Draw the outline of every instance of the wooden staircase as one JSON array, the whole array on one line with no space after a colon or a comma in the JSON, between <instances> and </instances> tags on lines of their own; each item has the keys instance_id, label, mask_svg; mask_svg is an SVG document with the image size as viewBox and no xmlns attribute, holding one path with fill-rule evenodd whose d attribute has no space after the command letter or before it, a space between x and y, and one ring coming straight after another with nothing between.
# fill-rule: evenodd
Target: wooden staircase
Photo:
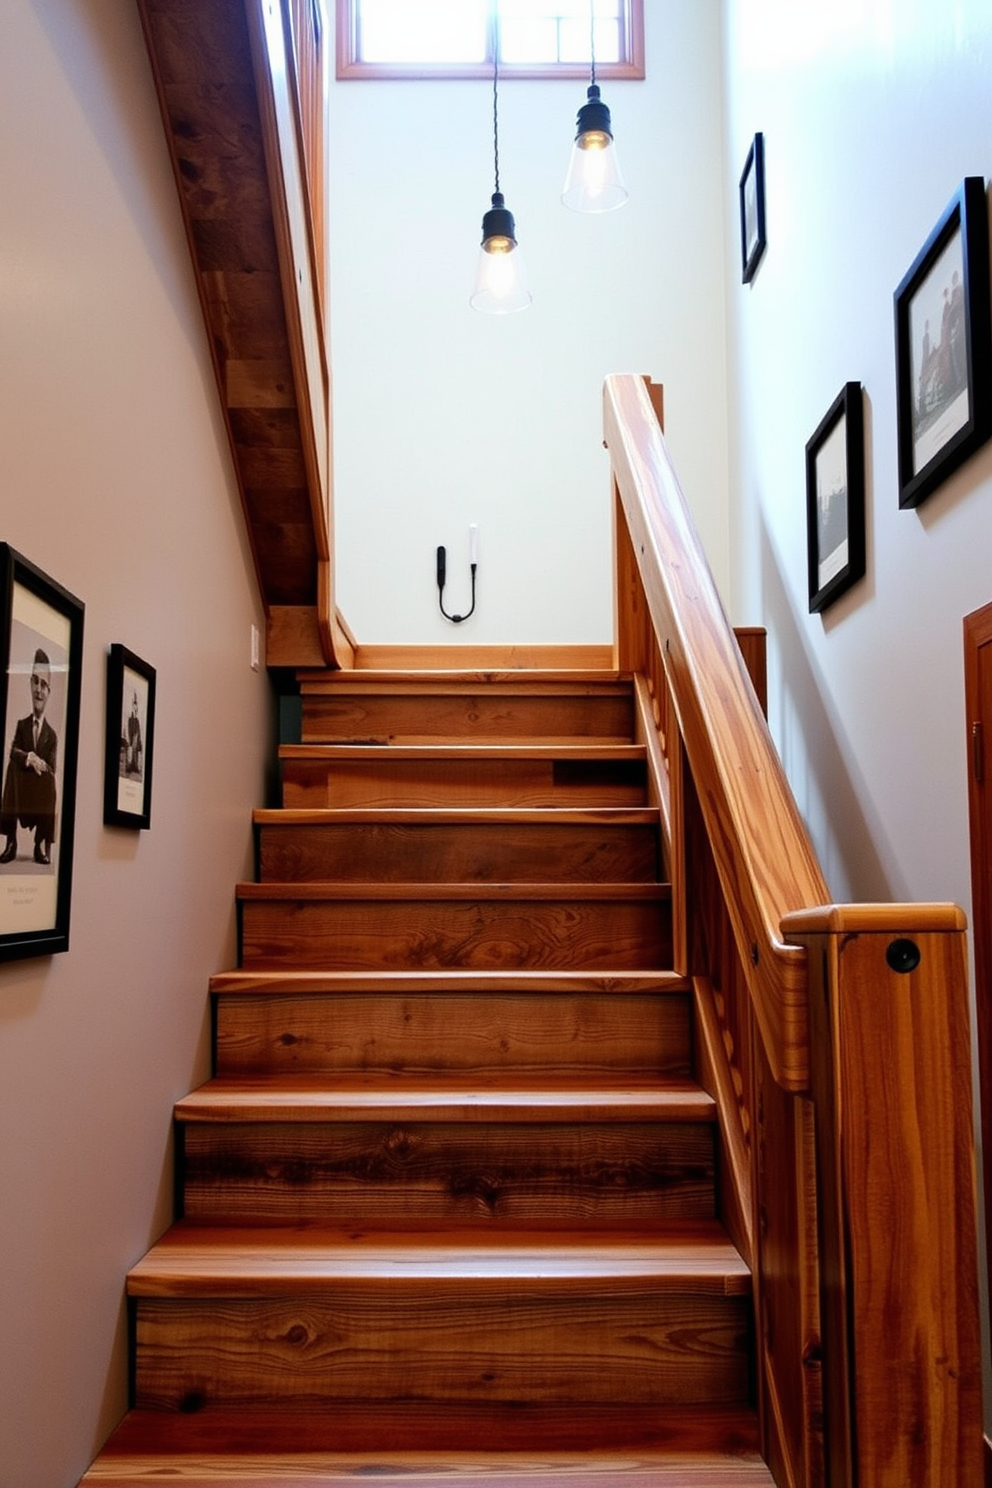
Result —
<instances>
[{"instance_id":1,"label":"wooden staircase","mask_svg":"<svg viewBox=\"0 0 992 1488\"><path fill-rule=\"evenodd\" d=\"M631 683L613 674L303 675L303 741L281 747L284 809L256 812L259 882L239 886L241 969L213 978L216 1077L176 1106L179 1220L127 1278L133 1322L133 1407L82 1485L333 1485L350 1478L485 1477L492 1483L569 1478L595 1488L633 1476L656 1488L767 1488L773 1481L758 1454L751 1355L751 1275L720 1224L718 1131L713 1100L694 1079L692 987L672 972L671 908L649 761L635 738Z\"/></svg>"}]
</instances>

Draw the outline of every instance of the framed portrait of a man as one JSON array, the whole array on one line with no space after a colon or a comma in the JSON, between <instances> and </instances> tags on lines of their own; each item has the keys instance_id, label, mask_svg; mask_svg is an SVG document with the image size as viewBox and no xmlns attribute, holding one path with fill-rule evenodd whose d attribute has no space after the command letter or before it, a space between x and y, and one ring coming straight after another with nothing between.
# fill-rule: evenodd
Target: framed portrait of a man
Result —
<instances>
[{"instance_id":1,"label":"framed portrait of a man","mask_svg":"<svg viewBox=\"0 0 992 1488\"><path fill-rule=\"evenodd\" d=\"M107 665L106 748L104 779L104 824L143 829L150 826L156 670L121 644L115 643L110 648Z\"/></svg>"},{"instance_id":2,"label":"framed portrait of a man","mask_svg":"<svg viewBox=\"0 0 992 1488\"><path fill-rule=\"evenodd\" d=\"M68 950L84 605L7 544L0 544L0 652L4 658L0 679L0 718L3 724L3 759L0 792L0 961Z\"/></svg>"}]
</instances>

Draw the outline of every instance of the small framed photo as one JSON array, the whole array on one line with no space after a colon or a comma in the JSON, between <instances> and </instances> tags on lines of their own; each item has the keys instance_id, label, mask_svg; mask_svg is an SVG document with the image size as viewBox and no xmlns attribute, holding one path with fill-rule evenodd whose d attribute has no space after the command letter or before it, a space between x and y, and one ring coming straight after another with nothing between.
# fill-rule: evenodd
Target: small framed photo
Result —
<instances>
[{"instance_id":1,"label":"small framed photo","mask_svg":"<svg viewBox=\"0 0 992 1488\"><path fill-rule=\"evenodd\" d=\"M104 789L104 824L146 830L150 825L156 674L154 668L119 643L110 646L107 662L107 678Z\"/></svg>"},{"instance_id":2,"label":"small framed photo","mask_svg":"<svg viewBox=\"0 0 992 1488\"><path fill-rule=\"evenodd\" d=\"M742 281L747 284L753 278L766 246L763 135L757 132L751 144L739 185L741 250L742 260Z\"/></svg>"},{"instance_id":3,"label":"small framed photo","mask_svg":"<svg viewBox=\"0 0 992 1488\"><path fill-rule=\"evenodd\" d=\"M79 600L6 544L0 544L0 717L3 723L3 778L0 799L0 961L50 954L68 950L81 682L84 605Z\"/></svg>"},{"instance_id":4,"label":"small framed photo","mask_svg":"<svg viewBox=\"0 0 992 1488\"><path fill-rule=\"evenodd\" d=\"M990 321L988 223L985 187L982 177L965 178L895 293L899 505L911 509L919 504L992 435L992 327Z\"/></svg>"},{"instance_id":5,"label":"small framed photo","mask_svg":"<svg viewBox=\"0 0 992 1488\"><path fill-rule=\"evenodd\" d=\"M866 573L864 414L862 384L848 381L806 445L807 540L809 612L814 613L824 610Z\"/></svg>"}]
</instances>

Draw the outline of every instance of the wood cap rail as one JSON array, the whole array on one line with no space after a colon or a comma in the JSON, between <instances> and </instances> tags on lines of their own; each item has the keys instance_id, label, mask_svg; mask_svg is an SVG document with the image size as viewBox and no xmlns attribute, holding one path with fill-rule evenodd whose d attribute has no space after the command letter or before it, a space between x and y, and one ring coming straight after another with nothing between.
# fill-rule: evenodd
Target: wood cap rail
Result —
<instances>
[{"instance_id":1,"label":"wood cap rail","mask_svg":"<svg viewBox=\"0 0 992 1488\"><path fill-rule=\"evenodd\" d=\"M761 1033L775 1078L785 1089L799 1092L808 1088L808 1028L805 951L786 944L779 929L784 914L829 900L826 885L726 617L643 379L632 374L607 377L604 393L605 440L650 613L664 657L673 702L712 845Z\"/></svg>"}]
</instances>

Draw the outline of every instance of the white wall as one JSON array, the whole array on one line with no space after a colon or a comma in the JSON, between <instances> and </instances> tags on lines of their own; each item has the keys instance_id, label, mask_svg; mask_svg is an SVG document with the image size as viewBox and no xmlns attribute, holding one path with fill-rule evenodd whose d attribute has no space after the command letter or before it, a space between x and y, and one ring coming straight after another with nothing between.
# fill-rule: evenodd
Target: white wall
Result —
<instances>
[{"instance_id":1,"label":"white wall","mask_svg":"<svg viewBox=\"0 0 992 1488\"><path fill-rule=\"evenodd\" d=\"M768 249L751 286L741 286L735 241L729 239L732 479L735 501L736 613L770 627L771 723L836 897L970 901L961 620L992 597L992 445L985 448L915 512L898 508L892 295L964 175L992 175L992 8L983 0L934 5L917 0L844 0L799 4L786 0L725 0L728 175L733 189L755 130L765 135ZM804 445L847 379L864 383L866 405L868 576L820 618L807 614Z\"/></svg>"},{"instance_id":2,"label":"white wall","mask_svg":"<svg viewBox=\"0 0 992 1488\"><path fill-rule=\"evenodd\" d=\"M260 801L269 711L268 681L248 668L250 623L260 616L177 203L135 5L111 0L5 0L0 72L0 536L86 602L71 948L65 955L0 966L0 1483L3 1488L72 1488L126 1405L125 1272L171 1219L171 1103L208 1073L207 975L234 962L233 887L250 863L250 807ZM140 834L102 827L105 648L120 640L158 668L158 705L151 830Z\"/></svg>"},{"instance_id":3,"label":"white wall","mask_svg":"<svg viewBox=\"0 0 992 1488\"><path fill-rule=\"evenodd\" d=\"M918 0L725 0L725 81L730 182L737 182L754 131L765 135L768 248L752 285L742 287L735 238L728 238L731 481L733 490L734 609L740 618L769 626L769 720L835 899L952 900L971 912L961 619L992 599L992 445L979 452L916 511L898 509L893 294L964 175L992 176L992 8L983 0L934 5ZM868 575L820 618L807 613L804 446L847 379L865 385Z\"/></svg>"},{"instance_id":4,"label":"white wall","mask_svg":"<svg viewBox=\"0 0 992 1488\"><path fill-rule=\"evenodd\" d=\"M338 603L361 642L602 642L612 639L610 488L602 445L602 379L610 372L644 372L666 383L666 429L720 583L729 576L723 274L724 208L718 0L650 0L646 7L647 81L602 83L632 199L618 212L590 218L567 212L559 198L584 83L506 81L500 88L500 179L527 263L535 304L521 315L487 318L468 307L481 231L493 186L491 83L341 83L332 84L330 184L331 316L334 393ZM434 564L438 544L449 549L447 607L461 612L468 600L468 526L480 525L479 607L471 622L453 628L438 616Z\"/></svg>"}]
</instances>

